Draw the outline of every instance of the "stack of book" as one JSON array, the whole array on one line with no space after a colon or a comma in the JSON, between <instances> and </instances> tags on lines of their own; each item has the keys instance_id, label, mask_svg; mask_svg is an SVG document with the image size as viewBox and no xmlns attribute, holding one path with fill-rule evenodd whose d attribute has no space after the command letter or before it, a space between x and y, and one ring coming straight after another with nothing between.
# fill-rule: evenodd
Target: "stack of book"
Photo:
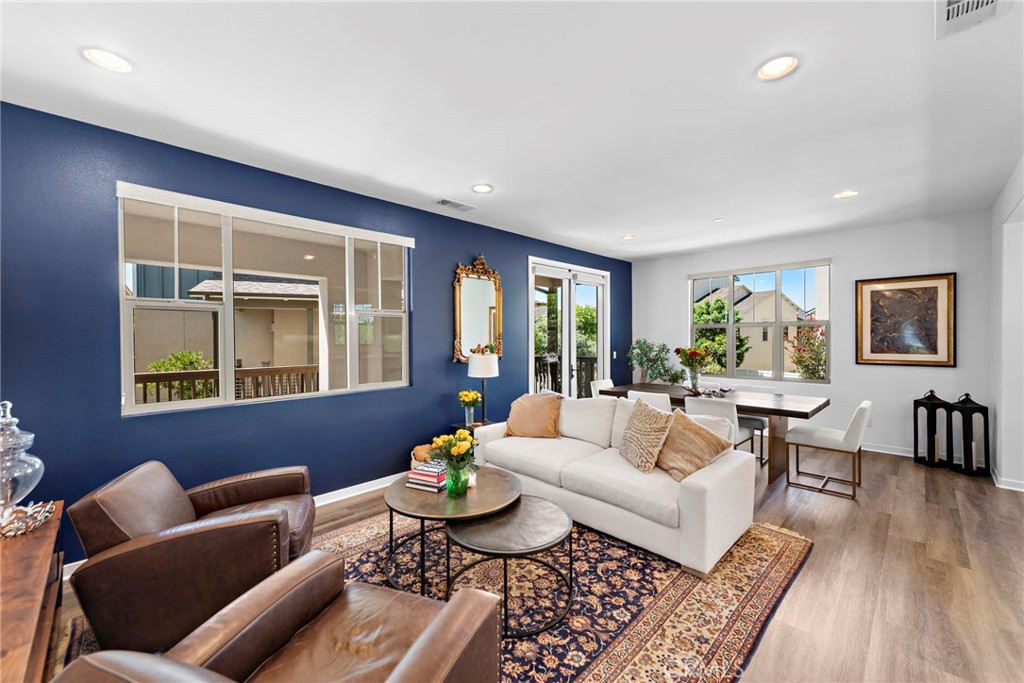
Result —
<instances>
[{"instance_id":1,"label":"stack of book","mask_svg":"<svg viewBox=\"0 0 1024 683\"><path fill-rule=\"evenodd\" d=\"M445 460L432 460L421 464L411 470L408 476L407 487L436 493L446 488L446 470L447 466Z\"/></svg>"}]
</instances>

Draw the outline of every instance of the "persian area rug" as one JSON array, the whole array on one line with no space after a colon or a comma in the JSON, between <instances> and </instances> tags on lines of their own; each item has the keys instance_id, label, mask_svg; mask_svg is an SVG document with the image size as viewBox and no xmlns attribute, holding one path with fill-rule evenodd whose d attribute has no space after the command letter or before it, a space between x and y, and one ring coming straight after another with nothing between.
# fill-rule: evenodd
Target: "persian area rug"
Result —
<instances>
[{"instance_id":1,"label":"persian area rug","mask_svg":"<svg viewBox=\"0 0 1024 683\"><path fill-rule=\"evenodd\" d=\"M503 640L503 680L508 683L526 681L598 683L636 681L737 681L771 615L798 573L813 545L810 541L790 531L763 524L753 524L703 581L684 572L676 563L584 526L575 525L573 559L575 591L568 616L554 628L533 637ZM315 537L313 547L346 557L346 580L387 585L384 564L388 548L388 517L385 513ZM565 586L552 571L534 563L512 560L509 566L509 628L528 629L561 612L566 602ZM396 550L394 575L404 590L419 591L419 522L395 515L395 542L407 541ZM426 535L427 596L443 597L446 577L444 532L438 527ZM500 560L481 564L465 573L453 588L471 586L502 594L502 568ZM72 621L65 662L97 649L87 622L81 616ZM479 556L451 544L451 575ZM566 570L568 558L566 546L537 556Z\"/></svg>"}]
</instances>

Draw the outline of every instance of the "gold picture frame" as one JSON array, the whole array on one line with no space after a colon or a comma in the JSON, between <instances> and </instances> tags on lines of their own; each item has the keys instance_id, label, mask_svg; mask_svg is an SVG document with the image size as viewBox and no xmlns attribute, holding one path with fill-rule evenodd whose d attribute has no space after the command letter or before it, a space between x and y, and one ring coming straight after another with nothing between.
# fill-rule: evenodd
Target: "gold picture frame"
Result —
<instances>
[{"instance_id":1,"label":"gold picture frame","mask_svg":"<svg viewBox=\"0 0 1024 683\"><path fill-rule=\"evenodd\" d=\"M956 367L956 272L937 274L856 280L856 364Z\"/></svg>"}]
</instances>

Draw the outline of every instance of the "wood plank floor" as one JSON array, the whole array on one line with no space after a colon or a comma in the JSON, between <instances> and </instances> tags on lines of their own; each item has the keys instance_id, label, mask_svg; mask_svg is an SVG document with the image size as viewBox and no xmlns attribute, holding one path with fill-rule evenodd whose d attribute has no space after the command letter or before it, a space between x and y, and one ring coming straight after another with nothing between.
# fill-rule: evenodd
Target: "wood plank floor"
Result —
<instances>
[{"instance_id":1,"label":"wood plank floor","mask_svg":"<svg viewBox=\"0 0 1024 683\"><path fill-rule=\"evenodd\" d=\"M786 487L783 478L768 486L765 467L758 472L756 520L788 528L811 539L815 544L806 564L777 610L743 676L743 682L906 681L939 682L971 681L1024 682L1024 494L996 489L988 478L970 478L917 465L909 458L865 452L863 463L864 480L856 501ZM333 529L387 510L380 490L318 509L316 532ZM802 459L805 468L840 475L850 462L837 454L811 453ZM77 613L77 604L66 585L65 619Z\"/></svg>"}]
</instances>

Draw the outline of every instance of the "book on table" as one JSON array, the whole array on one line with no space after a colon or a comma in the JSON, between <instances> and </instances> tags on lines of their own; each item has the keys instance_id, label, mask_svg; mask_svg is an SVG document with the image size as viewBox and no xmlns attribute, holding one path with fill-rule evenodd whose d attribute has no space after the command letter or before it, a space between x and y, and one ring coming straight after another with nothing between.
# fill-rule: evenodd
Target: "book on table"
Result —
<instances>
[{"instance_id":1,"label":"book on table","mask_svg":"<svg viewBox=\"0 0 1024 683\"><path fill-rule=\"evenodd\" d=\"M413 481L409 480L406 484L406 487L418 490L437 493L446 489L446 482L442 481L437 484Z\"/></svg>"}]
</instances>

